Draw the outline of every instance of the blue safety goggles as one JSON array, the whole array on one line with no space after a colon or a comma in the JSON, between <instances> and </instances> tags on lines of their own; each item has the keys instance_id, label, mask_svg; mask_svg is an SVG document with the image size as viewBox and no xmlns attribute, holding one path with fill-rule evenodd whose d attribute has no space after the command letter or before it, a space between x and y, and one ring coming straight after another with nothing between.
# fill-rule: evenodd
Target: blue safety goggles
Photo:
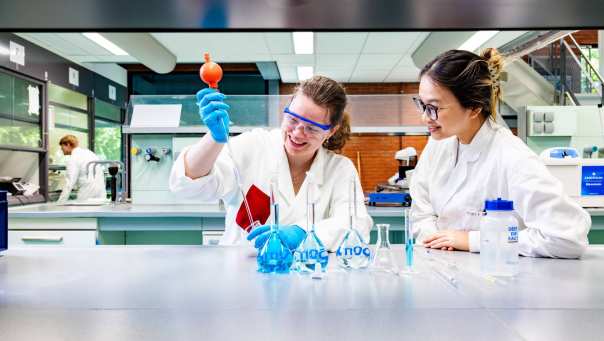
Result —
<instances>
[{"instance_id":1,"label":"blue safety goggles","mask_svg":"<svg viewBox=\"0 0 604 341\"><path fill-rule=\"evenodd\" d=\"M289 106L284 107L284 113L288 114L300 120L308 123L320 128L325 131L328 131L331 127L331 125L327 124L327 125L319 123L304 117L289 110Z\"/></svg>"}]
</instances>

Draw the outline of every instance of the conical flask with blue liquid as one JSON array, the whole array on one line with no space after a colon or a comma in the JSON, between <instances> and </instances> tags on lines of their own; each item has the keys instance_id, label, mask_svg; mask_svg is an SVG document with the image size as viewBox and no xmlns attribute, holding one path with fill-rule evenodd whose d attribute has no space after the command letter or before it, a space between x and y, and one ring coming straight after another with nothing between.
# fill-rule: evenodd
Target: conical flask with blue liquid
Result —
<instances>
[{"instance_id":1,"label":"conical flask with blue liquid","mask_svg":"<svg viewBox=\"0 0 604 341\"><path fill-rule=\"evenodd\" d=\"M365 268L369 265L371 257L371 252L368 246L368 241L365 241L364 239L355 227L357 219L357 207L359 204L357 201L357 186L355 177L351 177L349 185L349 227L344 238L337 249L336 256L340 265L341 266L348 269L360 269Z\"/></svg>"},{"instance_id":2,"label":"conical flask with blue liquid","mask_svg":"<svg viewBox=\"0 0 604 341\"><path fill-rule=\"evenodd\" d=\"M257 257L258 271L265 273L289 273L293 260L293 255L285 243L281 238L279 234L279 206L277 200L278 191L277 184L277 177L273 175L273 180L271 181L270 192L271 214L272 221L268 239L260 249Z\"/></svg>"},{"instance_id":3,"label":"conical flask with blue liquid","mask_svg":"<svg viewBox=\"0 0 604 341\"><path fill-rule=\"evenodd\" d=\"M312 173L307 172L306 178L307 192L307 233L305 238L294 252L294 269L299 272L304 273L316 272L318 271L325 272L328 264L328 253L315 231L315 206L318 199L318 192L316 189L316 182Z\"/></svg>"}]
</instances>

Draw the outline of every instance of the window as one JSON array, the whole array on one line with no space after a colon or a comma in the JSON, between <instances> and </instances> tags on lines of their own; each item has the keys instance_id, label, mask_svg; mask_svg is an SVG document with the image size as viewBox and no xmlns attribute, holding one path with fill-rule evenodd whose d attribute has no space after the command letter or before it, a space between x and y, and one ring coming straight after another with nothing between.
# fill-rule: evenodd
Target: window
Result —
<instances>
[{"instance_id":1,"label":"window","mask_svg":"<svg viewBox=\"0 0 604 341\"><path fill-rule=\"evenodd\" d=\"M55 85L49 84L48 90L49 94L48 119L49 131L49 165L65 165L66 157L64 156L58 143L63 136L70 134L76 136L79 142L79 146L88 148L89 144L89 124L87 100L86 96L70 90L61 88Z\"/></svg>"},{"instance_id":2,"label":"window","mask_svg":"<svg viewBox=\"0 0 604 341\"><path fill-rule=\"evenodd\" d=\"M0 72L0 145L6 145L22 147L42 148L41 115L42 108L41 103L42 87L35 83L4 73Z\"/></svg>"},{"instance_id":3,"label":"window","mask_svg":"<svg viewBox=\"0 0 604 341\"><path fill-rule=\"evenodd\" d=\"M95 99L95 117L94 140L94 151L101 159L108 160L122 160L122 136L121 129L122 113L120 108L105 102Z\"/></svg>"}]
</instances>

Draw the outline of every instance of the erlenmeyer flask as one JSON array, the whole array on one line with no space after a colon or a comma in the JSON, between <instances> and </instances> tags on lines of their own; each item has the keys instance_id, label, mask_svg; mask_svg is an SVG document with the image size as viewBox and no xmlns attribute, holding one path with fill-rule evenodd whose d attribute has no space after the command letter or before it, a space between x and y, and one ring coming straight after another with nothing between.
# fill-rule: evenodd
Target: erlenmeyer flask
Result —
<instances>
[{"instance_id":1,"label":"erlenmeyer flask","mask_svg":"<svg viewBox=\"0 0 604 341\"><path fill-rule=\"evenodd\" d=\"M392 252L389 240L389 224L377 224L376 226L378 230L378 238L375 252L371 263L370 270L378 272L398 273L398 268L396 265L393 252Z\"/></svg>"},{"instance_id":2,"label":"erlenmeyer flask","mask_svg":"<svg viewBox=\"0 0 604 341\"><path fill-rule=\"evenodd\" d=\"M358 269L367 267L369 265L371 253L368 245L356 229L357 206L360 203L357 203L356 186L356 177L351 177L349 185L349 227L344 237L337 250L336 256L341 267L352 269Z\"/></svg>"},{"instance_id":3,"label":"erlenmeyer flask","mask_svg":"<svg viewBox=\"0 0 604 341\"><path fill-rule=\"evenodd\" d=\"M293 255L285 243L281 239L279 235L279 206L276 199L277 192L277 177L273 175L273 179L271 182L270 198L271 204L271 215L273 219L269 236L266 242L259 252L257 257L258 271L265 273L289 273L293 260Z\"/></svg>"}]
</instances>

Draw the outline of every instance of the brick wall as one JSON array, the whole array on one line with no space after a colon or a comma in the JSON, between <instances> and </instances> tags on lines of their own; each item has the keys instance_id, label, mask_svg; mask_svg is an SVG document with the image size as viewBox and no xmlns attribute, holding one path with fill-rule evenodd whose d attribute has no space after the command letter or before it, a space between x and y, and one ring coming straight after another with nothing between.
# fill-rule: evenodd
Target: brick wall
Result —
<instances>
[{"instance_id":1,"label":"brick wall","mask_svg":"<svg viewBox=\"0 0 604 341\"><path fill-rule=\"evenodd\" d=\"M364 191L367 192L373 191L378 183L384 182L398 171L398 162L394 157L395 153L400 149L411 146L417 149L419 155L427 142L428 136L385 136L365 135L355 134L343 149L342 154L350 158L361 175L361 183Z\"/></svg>"}]
</instances>

